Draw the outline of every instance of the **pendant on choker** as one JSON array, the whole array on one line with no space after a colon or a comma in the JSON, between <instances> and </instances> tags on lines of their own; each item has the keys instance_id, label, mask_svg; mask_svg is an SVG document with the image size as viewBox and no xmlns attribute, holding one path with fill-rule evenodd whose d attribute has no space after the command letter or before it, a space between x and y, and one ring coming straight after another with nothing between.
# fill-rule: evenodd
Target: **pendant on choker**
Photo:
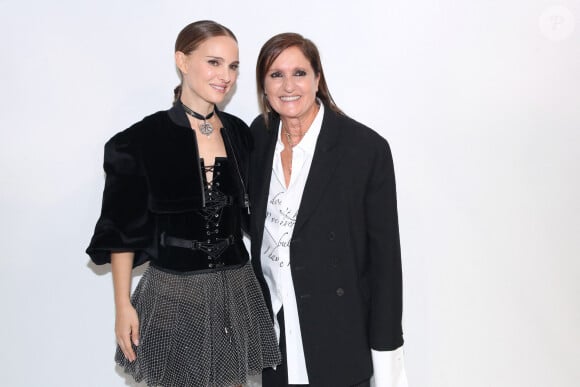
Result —
<instances>
[{"instance_id":1,"label":"pendant on choker","mask_svg":"<svg viewBox=\"0 0 580 387\"><path fill-rule=\"evenodd\" d=\"M194 111L184 104L182 102L182 105L186 113L199 120L203 120L203 123L200 123L198 126L200 133L209 137L213 133L214 129L212 125L207 120L211 118L215 114L215 109L208 115L204 116Z\"/></svg>"},{"instance_id":2,"label":"pendant on choker","mask_svg":"<svg viewBox=\"0 0 580 387\"><path fill-rule=\"evenodd\" d=\"M199 124L199 130L202 134L207 136L209 137L214 130L214 129L210 122L209 124L207 121L204 121L204 123Z\"/></svg>"}]
</instances>

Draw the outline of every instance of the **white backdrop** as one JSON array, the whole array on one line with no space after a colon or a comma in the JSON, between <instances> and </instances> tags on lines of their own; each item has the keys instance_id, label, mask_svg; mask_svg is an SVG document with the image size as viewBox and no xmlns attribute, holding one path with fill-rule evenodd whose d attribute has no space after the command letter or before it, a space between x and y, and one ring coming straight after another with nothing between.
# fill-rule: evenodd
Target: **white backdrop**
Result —
<instances>
[{"instance_id":1,"label":"white backdrop","mask_svg":"<svg viewBox=\"0 0 580 387\"><path fill-rule=\"evenodd\" d=\"M103 184L102 146L109 137L150 113L170 107L173 88L178 82L173 63L173 42L179 30L193 20L212 18L228 26L238 35L242 63L238 87L227 110L249 121L258 113L254 82L255 59L261 45L273 34L296 30L314 40L321 50L329 85L337 103L351 116L378 130L392 145L397 175L404 271L406 360L409 379L413 387L526 387L545 386L574 387L580 384L580 180L580 1L565 0L496 0L476 1L431 0L321 1L261 2L256 0L215 2L132 0L71 1L0 0L0 140L0 384L7 386L123 386L129 384L114 368L113 302L110 269L91 265L84 252L98 215Z\"/></svg>"}]
</instances>

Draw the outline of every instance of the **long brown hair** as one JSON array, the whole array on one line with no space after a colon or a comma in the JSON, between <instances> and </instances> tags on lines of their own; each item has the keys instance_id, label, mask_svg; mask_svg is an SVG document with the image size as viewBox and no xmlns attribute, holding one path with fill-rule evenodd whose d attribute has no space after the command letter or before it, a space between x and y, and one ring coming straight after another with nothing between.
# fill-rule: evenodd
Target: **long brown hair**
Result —
<instances>
[{"instance_id":1,"label":"long brown hair","mask_svg":"<svg viewBox=\"0 0 580 387\"><path fill-rule=\"evenodd\" d=\"M279 55L285 50L291 47L297 47L309 61L316 75L320 76L318 88L316 95L328 108L340 114L344 114L334 101L331 95L326 82L318 49L314 43L310 40L297 33L281 33L269 39L262 47L257 60L256 71L257 90L259 98L259 106L265 120L267 120L267 114L273 110L267 99L265 91L265 80L268 70Z\"/></svg>"},{"instance_id":2,"label":"long brown hair","mask_svg":"<svg viewBox=\"0 0 580 387\"><path fill-rule=\"evenodd\" d=\"M199 47L204 42L209 38L221 36L227 36L233 38L237 43L237 39L232 31L226 27L214 21L208 20L204 20L191 23L182 29L178 35L175 44L175 52L181 51L185 54L189 54ZM181 96L182 88L182 82L174 90L174 101L178 101ZM182 80L182 75L179 69L177 69L181 82Z\"/></svg>"}]
</instances>

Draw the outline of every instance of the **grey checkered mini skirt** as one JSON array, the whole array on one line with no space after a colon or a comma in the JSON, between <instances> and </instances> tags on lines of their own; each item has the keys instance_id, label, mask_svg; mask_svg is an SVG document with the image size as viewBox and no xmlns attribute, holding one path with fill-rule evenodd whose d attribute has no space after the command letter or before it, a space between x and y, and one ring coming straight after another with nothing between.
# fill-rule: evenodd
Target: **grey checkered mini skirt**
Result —
<instances>
[{"instance_id":1,"label":"grey checkered mini skirt","mask_svg":"<svg viewBox=\"0 0 580 387\"><path fill-rule=\"evenodd\" d=\"M189 274L172 274L151 266L146 270L132 296L132 302L140 318L140 345L134 348L138 359L130 363L118 347L115 359L137 382L144 381L150 386L183 387L231 386L246 383L247 376L261 373L262 369L280 364L281 358L269 315L251 265L247 263L243 267L207 273Z\"/></svg>"}]
</instances>

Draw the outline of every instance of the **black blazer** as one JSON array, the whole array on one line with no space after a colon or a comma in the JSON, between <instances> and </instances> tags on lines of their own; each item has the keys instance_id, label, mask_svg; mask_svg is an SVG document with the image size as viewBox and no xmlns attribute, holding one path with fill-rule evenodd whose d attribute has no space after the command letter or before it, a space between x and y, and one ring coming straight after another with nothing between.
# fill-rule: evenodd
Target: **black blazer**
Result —
<instances>
[{"instance_id":1,"label":"black blazer","mask_svg":"<svg viewBox=\"0 0 580 387\"><path fill-rule=\"evenodd\" d=\"M394 172L391 153L387 141L371 129L326 107L321 130L316 146L313 160L301 202L290 246L291 264L309 380L312 386L349 386L372 376L371 348L378 350L394 350L403 344L401 321L402 313L402 279ZM267 125L259 115L250 126L254 140L254 149L251 156L250 196L253 203L253 211L250 224L252 240L251 254L254 268L269 300L269 294L261 269L260 254L274 151L278 133L279 118L272 114Z\"/></svg>"}]
</instances>

